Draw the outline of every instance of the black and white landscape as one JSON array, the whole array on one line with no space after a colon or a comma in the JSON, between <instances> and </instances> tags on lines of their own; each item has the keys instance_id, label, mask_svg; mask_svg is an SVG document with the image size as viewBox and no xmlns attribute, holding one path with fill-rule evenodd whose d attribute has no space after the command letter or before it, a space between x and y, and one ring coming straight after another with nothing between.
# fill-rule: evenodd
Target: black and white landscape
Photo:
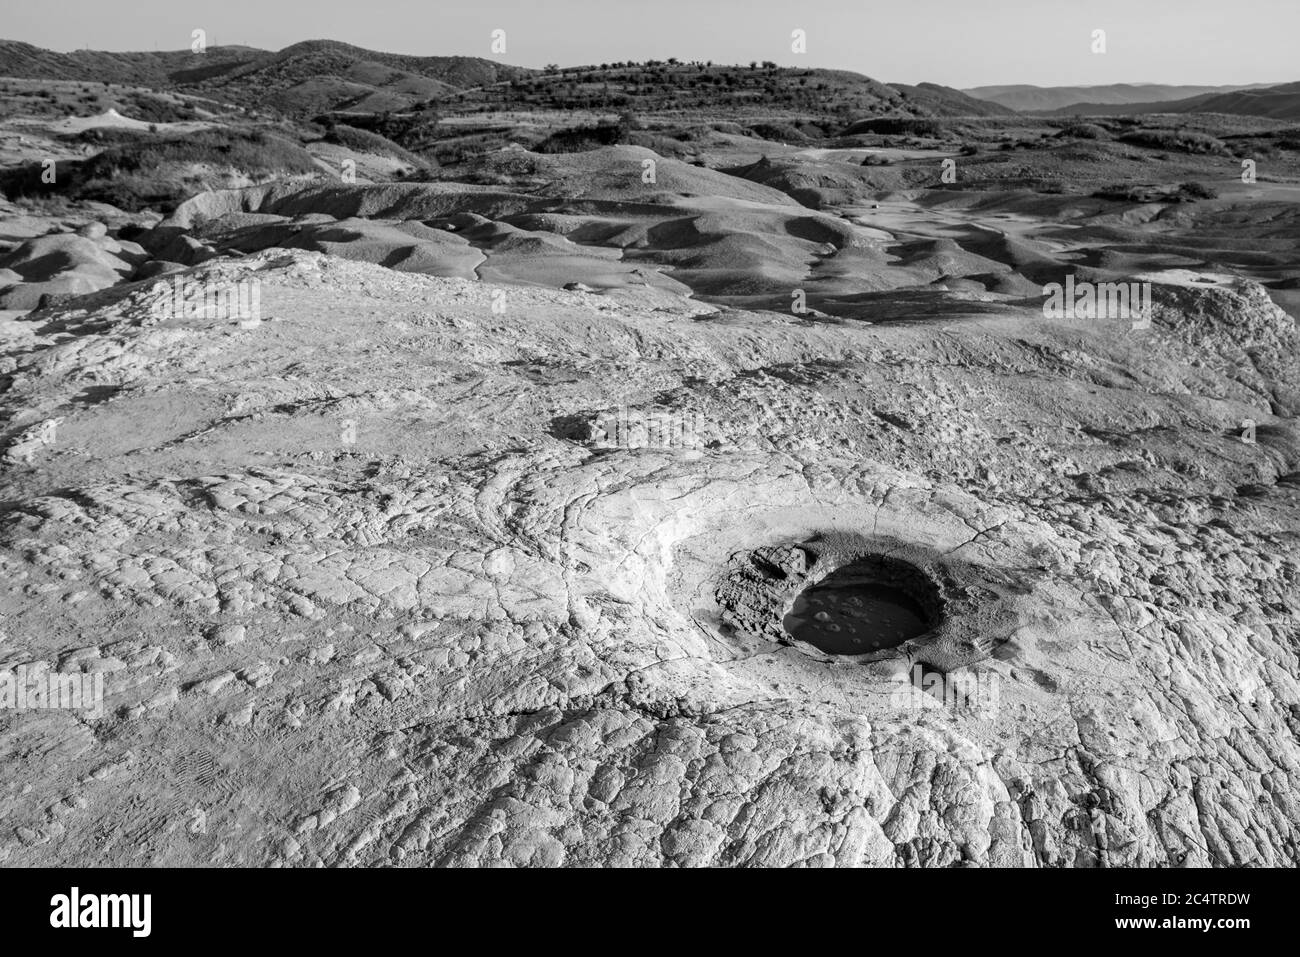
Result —
<instances>
[{"instance_id":1,"label":"black and white landscape","mask_svg":"<svg viewBox=\"0 0 1300 957\"><path fill-rule=\"evenodd\" d=\"M1300 334L1300 85L1269 59L1232 83L1190 45L1181 75L1079 71L1142 37L1113 21L1068 35L1059 79L1017 75L1014 54L929 47L920 32L895 39L949 83L880 80L868 55L851 70L817 52L840 27L830 6L806 21L792 4L761 50L627 60L626 37L589 30L581 60L485 17L474 46L444 44L435 6L394 53L316 36L306 14L283 49L210 41L201 16L159 48L143 17L138 53L0 40L0 866L532 866L1215 867L1295 865L1300 857ZM582 5L555 4L582 31Z\"/></svg>"}]
</instances>

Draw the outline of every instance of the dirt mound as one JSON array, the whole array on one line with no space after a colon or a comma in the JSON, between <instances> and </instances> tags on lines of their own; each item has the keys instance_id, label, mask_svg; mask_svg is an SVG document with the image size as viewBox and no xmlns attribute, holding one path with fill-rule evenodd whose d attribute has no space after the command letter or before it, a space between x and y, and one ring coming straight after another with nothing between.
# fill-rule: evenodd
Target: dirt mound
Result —
<instances>
[{"instance_id":1,"label":"dirt mound","mask_svg":"<svg viewBox=\"0 0 1300 957\"><path fill-rule=\"evenodd\" d=\"M132 243L120 243L106 236L101 223L99 230L84 230L93 235L79 235L68 233L50 234L27 240L0 257L0 270L17 279L0 289L0 308L12 310L28 310L37 308L45 297L64 297L80 295L108 287L133 274L137 266L148 258L140 247Z\"/></svg>"},{"instance_id":2,"label":"dirt mound","mask_svg":"<svg viewBox=\"0 0 1300 957\"><path fill-rule=\"evenodd\" d=\"M731 170L732 174L783 192L803 205L816 209L867 203L880 192L906 188L908 177L902 169L883 167L864 167L848 163L812 163L796 160L769 160L765 158L753 164Z\"/></svg>"}]
</instances>

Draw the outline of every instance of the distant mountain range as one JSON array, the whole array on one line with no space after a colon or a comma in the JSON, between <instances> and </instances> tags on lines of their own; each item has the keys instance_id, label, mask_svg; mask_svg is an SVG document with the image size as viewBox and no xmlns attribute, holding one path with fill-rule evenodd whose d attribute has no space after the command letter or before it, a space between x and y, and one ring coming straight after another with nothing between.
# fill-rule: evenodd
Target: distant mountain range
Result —
<instances>
[{"instance_id":1,"label":"distant mountain range","mask_svg":"<svg viewBox=\"0 0 1300 957\"><path fill-rule=\"evenodd\" d=\"M962 91L932 83L924 82L914 86L896 83L888 84L913 101L927 108L936 116L984 116L1011 115L1014 111L1005 105L971 96Z\"/></svg>"},{"instance_id":2,"label":"distant mountain range","mask_svg":"<svg viewBox=\"0 0 1300 957\"><path fill-rule=\"evenodd\" d=\"M608 109L779 110L810 114L946 116L1011 115L1010 108L935 84L888 85L851 71L778 67L775 63L728 65L667 61L616 63L538 70L511 66L476 57L443 56L421 57L376 52L329 39L305 41L275 52L240 46L211 47L201 54L186 51L117 53L96 51L54 52L20 42L0 40L0 77L118 83L204 97L226 103L304 117L328 113L375 113L417 110L449 103L473 109Z\"/></svg>"},{"instance_id":3,"label":"distant mountain range","mask_svg":"<svg viewBox=\"0 0 1300 957\"><path fill-rule=\"evenodd\" d=\"M1118 84L1107 86L1083 87L985 86L962 91L970 96L987 100L1020 112L1060 115L1103 115L1161 113L1216 113L1245 116L1258 116L1284 120L1300 119L1300 82L1276 85L1260 84L1245 86L1208 87L1147 84Z\"/></svg>"},{"instance_id":4,"label":"distant mountain range","mask_svg":"<svg viewBox=\"0 0 1300 957\"><path fill-rule=\"evenodd\" d=\"M1246 88L1228 92L1211 93L1175 100L1118 105L1099 103L1080 103L1051 112L1059 114L1101 115L1151 113L1216 113L1241 116L1256 116L1284 120L1300 120L1300 82L1261 88Z\"/></svg>"},{"instance_id":5,"label":"distant mountain range","mask_svg":"<svg viewBox=\"0 0 1300 957\"><path fill-rule=\"evenodd\" d=\"M1075 86L1043 87L1028 85L983 86L961 91L975 98L991 101L1019 112L1050 112L1083 104L1120 106L1143 105L1188 99L1194 97L1268 87L1273 84L1262 83L1242 86L1204 86L1148 84L1117 84L1098 86Z\"/></svg>"}]
</instances>

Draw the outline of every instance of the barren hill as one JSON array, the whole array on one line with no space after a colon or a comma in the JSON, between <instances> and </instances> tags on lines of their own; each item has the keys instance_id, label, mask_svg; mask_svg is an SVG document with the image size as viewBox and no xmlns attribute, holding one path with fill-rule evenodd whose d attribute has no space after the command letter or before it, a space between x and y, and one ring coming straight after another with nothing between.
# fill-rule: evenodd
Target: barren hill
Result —
<instances>
[{"instance_id":1,"label":"barren hill","mask_svg":"<svg viewBox=\"0 0 1300 957\"><path fill-rule=\"evenodd\" d=\"M13 78L87 81L168 88L187 85L198 78L197 73L225 72L266 55L266 51L240 46L211 47L203 54L194 54L190 50L155 52L117 52L82 50L60 53L17 41L0 39L0 75Z\"/></svg>"}]
</instances>

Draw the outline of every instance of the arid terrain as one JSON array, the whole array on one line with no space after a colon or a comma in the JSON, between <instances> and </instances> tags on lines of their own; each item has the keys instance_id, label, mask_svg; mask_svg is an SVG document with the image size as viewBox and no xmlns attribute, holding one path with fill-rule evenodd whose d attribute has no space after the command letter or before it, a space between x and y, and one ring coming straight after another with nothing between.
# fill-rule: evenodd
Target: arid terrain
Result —
<instances>
[{"instance_id":1,"label":"arid terrain","mask_svg":"<svg viewBox=\"0 0 1300 957\"><path fill-rule=\"evenodd\" d=\"M320 41L269 52L214 47L200 70L189 54L57 54L5 41L0 55L0 669L103 676L103 709L0 710L0 865L1274 866L1300 863L1300 114L1291 88L1159 94L1170 108L1115 96L1095 111L1025 113L942 86L889 84L840 71L664 62L529 71L466 57L398 57ZM791 633L800 593L866 557L916 604L926 632L889 647L830 653ZM1065 283L1149 289L1142 315L1048 314L1047 289Z\"/></svg>"}]
</instances>

